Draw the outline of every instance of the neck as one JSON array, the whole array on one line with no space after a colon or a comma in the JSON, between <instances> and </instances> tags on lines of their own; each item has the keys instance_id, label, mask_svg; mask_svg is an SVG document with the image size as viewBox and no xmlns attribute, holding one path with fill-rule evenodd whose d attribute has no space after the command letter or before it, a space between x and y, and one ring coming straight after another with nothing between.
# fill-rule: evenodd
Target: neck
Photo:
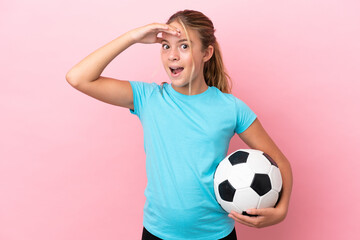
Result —
<instances>
[{"instance_id":1,"label":"neck","mask_svg":"<svg viewBox=\"0 0 360 240\"><path fill-rule=\"evenodd\" d=\"M201 80L203 81L192 81L191 86L191 91L189 94L190 85L189 83L185 85L180 87L172 85L173 89L182 94L187 95L195 95L200 94L204 92L208 89L208 85L206 83L204 79Z\"/></svg>"}]
</instances>

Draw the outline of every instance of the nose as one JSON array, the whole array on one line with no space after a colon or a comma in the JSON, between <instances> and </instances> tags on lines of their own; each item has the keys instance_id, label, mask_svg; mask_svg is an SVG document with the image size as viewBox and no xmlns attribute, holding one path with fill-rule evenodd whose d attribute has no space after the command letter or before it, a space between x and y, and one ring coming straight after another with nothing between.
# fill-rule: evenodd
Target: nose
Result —
<instances>
[{"instance_id":1,"label":"nose","mask_svg":"<svg viewBox=\"0 0 360 240\"><path fill-rule=\"evenodd\" d=\"M177 49L176 48L172 48L169 53L168 58L170 61L174 61L179 60L179 53Z\"/></svg>"}]
</instances>

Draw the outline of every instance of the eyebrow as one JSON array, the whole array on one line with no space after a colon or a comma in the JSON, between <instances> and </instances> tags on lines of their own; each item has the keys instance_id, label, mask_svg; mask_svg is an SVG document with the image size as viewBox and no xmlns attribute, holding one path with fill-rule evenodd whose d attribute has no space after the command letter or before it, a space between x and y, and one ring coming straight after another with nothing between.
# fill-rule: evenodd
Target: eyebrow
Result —
<instances>
[{"instance_id":1,"label":"eyebrow","mask_svg":"<svg viewBox=\"0 0 360 240\"><path fill-rule=\"evenodd\" d=\"M178 43L181 42L189 41L186 39L182 39L178 41ZM162 42L168 42L169 43L167 40L163 39ZM191 39L190 42L192 43Z\"/></svg>"}]
</instances>

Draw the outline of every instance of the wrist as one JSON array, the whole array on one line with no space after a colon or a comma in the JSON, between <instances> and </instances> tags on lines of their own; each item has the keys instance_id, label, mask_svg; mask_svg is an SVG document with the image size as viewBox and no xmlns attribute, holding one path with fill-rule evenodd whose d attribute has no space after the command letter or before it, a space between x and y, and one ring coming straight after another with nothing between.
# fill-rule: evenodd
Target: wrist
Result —
<instances>
[{"instance_id":1,"label":"wrist","mask_svg":"<svg viewBox=\"0 0 360 240\"><path fill-rule=\"evenodd\" d=\"M129 31L122 35L122 37L126 38L126 42L127 42L129 46L134 44L138 42L137 41L135 37L133 36L132 31Z\"/></svg>"}]
</instances>

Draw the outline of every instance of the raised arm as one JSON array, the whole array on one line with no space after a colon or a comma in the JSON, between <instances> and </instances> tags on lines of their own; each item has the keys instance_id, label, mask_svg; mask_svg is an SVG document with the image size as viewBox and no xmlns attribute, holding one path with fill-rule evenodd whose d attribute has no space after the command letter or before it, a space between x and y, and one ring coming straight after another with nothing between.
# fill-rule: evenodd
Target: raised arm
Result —
<instances>
[{"instance_id":1,"label":"raised arm","mask_svg":"<svg viewBox=\"0 0 360 240\"><path fill-rule=\"evenodd\" d=\"M69 70L66 75L67 82L76 89L90 96L107 103L131 109L134 109L133 100L133 93L129 81L100 76L105 68L113 59L130 46L136 43L160 43L162 39L156 36L161 32L166 32L172 34L178 34L178 32L170 25L158 23L155 23L134 29L120 36L93 52Z\"/></svg>"}]
</instances>

